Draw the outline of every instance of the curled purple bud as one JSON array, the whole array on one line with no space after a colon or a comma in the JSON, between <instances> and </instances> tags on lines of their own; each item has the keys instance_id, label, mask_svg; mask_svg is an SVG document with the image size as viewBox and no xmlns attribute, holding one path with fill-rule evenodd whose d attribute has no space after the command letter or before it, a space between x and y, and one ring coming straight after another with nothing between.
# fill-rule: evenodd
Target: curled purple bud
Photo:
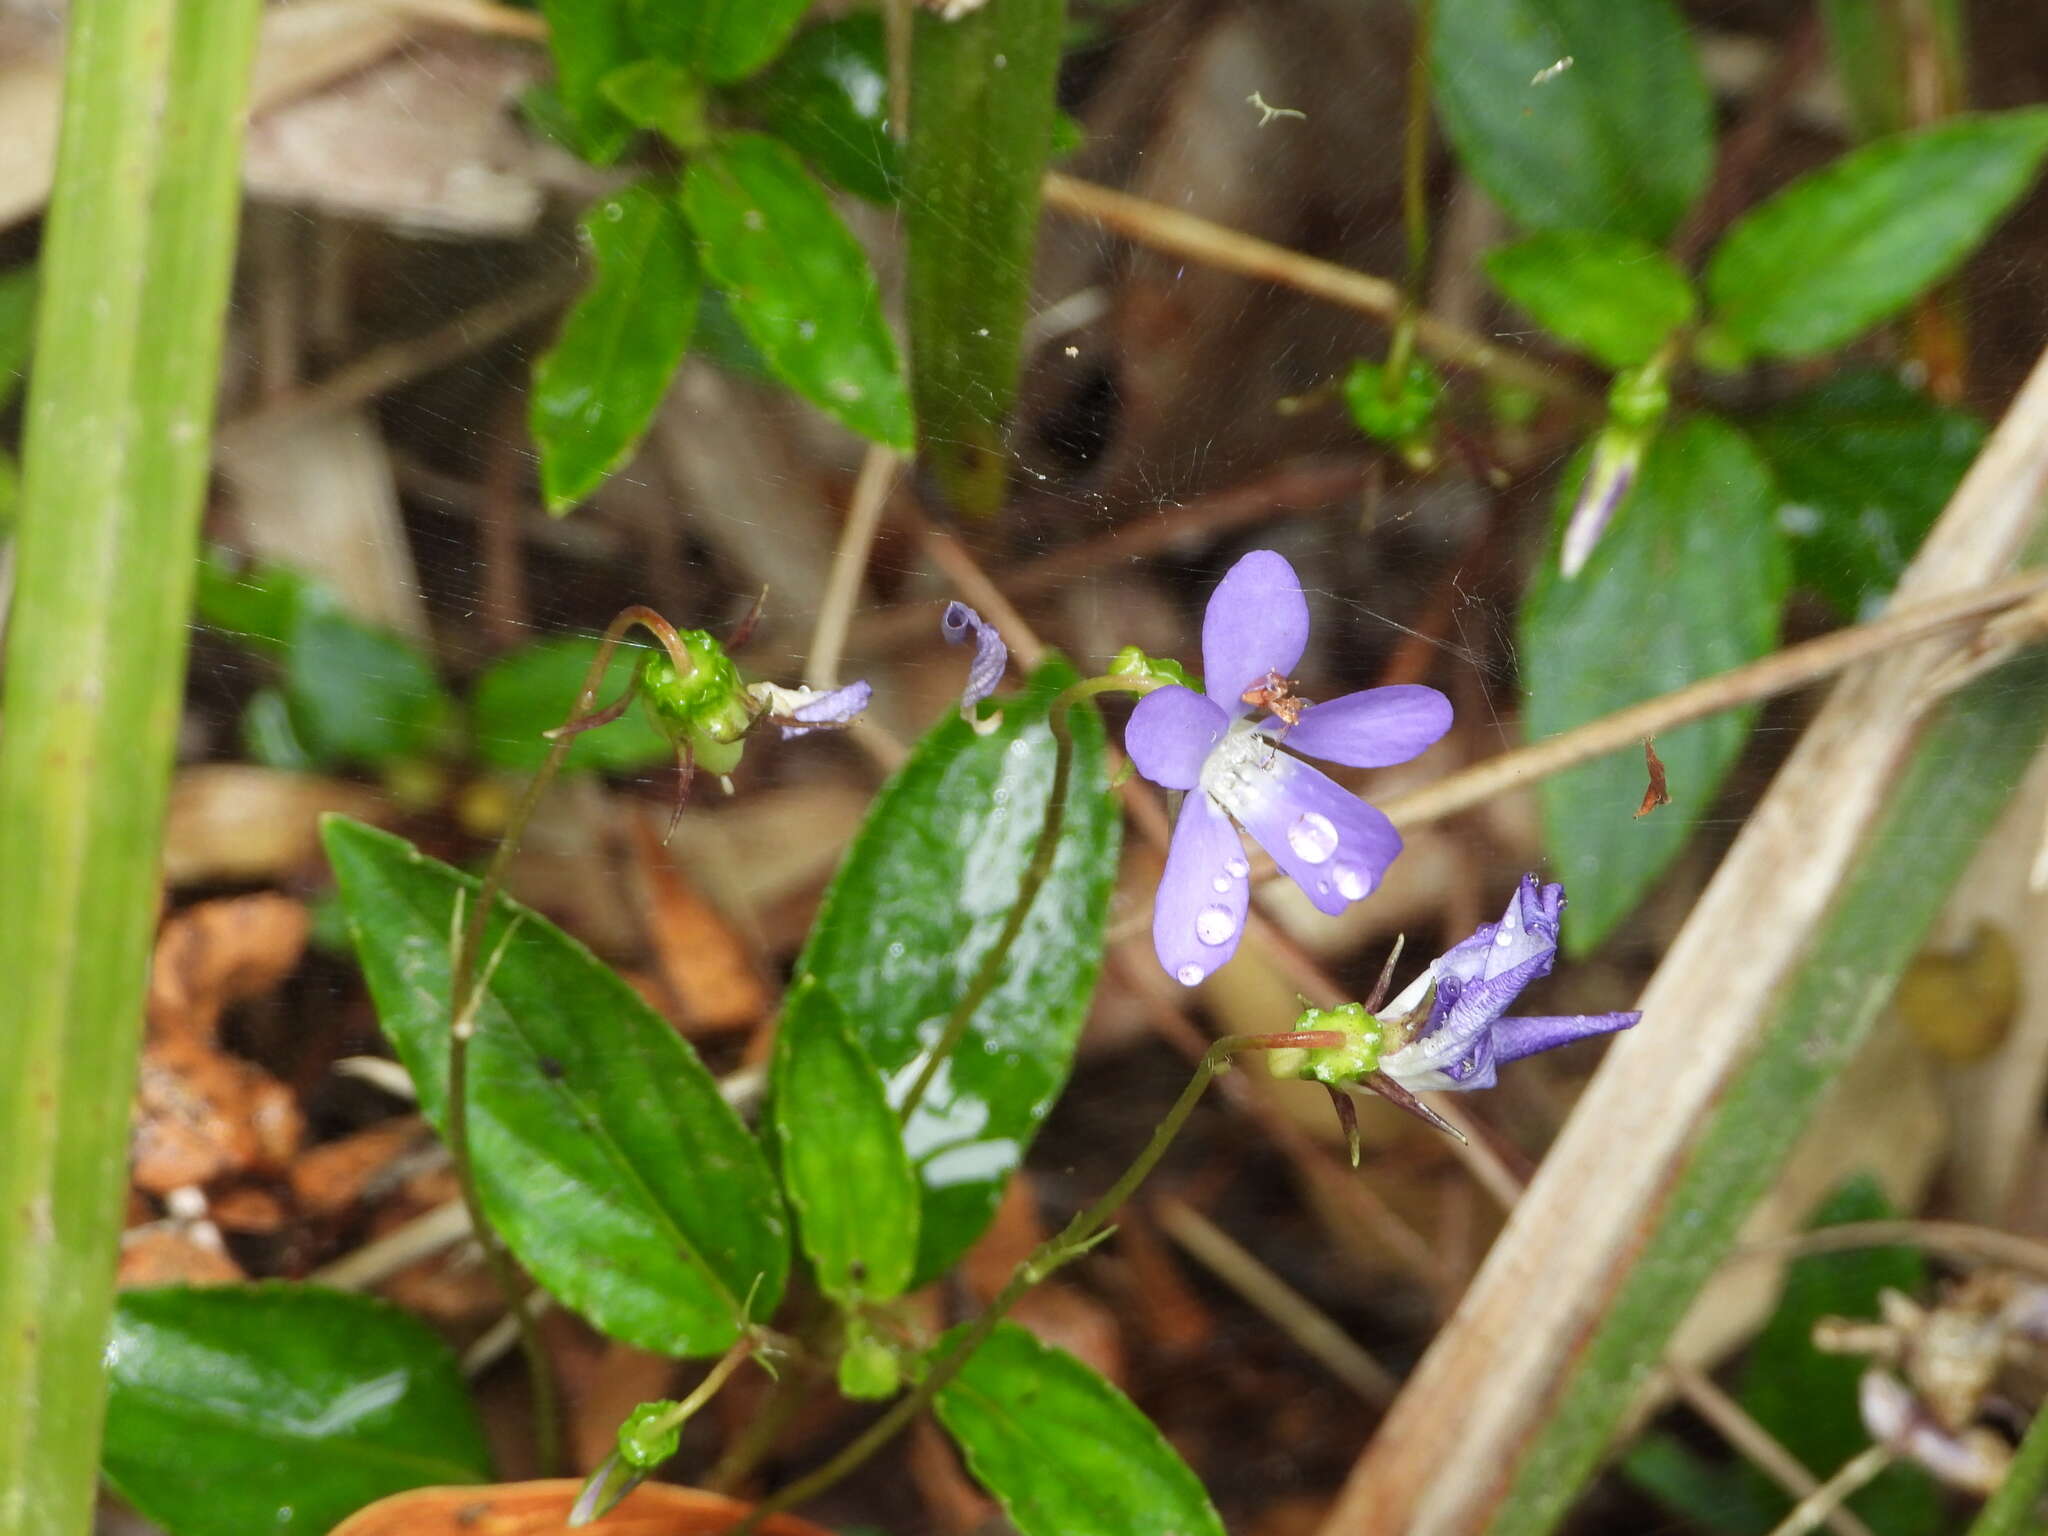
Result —
<instances>
[{"instance_id":1,"label":"curled purple bud","mask_svg":"<svg viewBox=\"0 0 2048 1536\"><path fill-rule=\"evenodd\" d=\"M1601 437L1580 487L1560 548L1560 571L1567 578L1575 577L1585 566L1608 525L1632 490L1645 445L1642 434L1610 431Z\"/></svg>"},{"instance_id":2,"label":"curled purple bud","mask_svg":"<svg viewBox=\"0 0 2048 1536\"><path fill-rule=\"evenodd\" d=\"M997 630L970 607L958 601L950 601L944 611L941 621L942 635L948 644L963 644L972 636L976 650L961 699L962 709L969 709L992 694L1000 683L1008 661L1008 648Z\"/></svg>"},{"instance_id":3,"label":"curled purple bud","mask_svg":"<svg viewBox=\"0 0 2048 1536\"><path fill-rule=\"evenodd\" d=\"M864 681L858 681L834 690L820 693L808 688L784 688L763 682L752 685L749 691L769 721L777 725L784 740L799 737L816 731L839 728L849 724L866 709L872 694L871 685Z\"/></svg>"}]
</instances>

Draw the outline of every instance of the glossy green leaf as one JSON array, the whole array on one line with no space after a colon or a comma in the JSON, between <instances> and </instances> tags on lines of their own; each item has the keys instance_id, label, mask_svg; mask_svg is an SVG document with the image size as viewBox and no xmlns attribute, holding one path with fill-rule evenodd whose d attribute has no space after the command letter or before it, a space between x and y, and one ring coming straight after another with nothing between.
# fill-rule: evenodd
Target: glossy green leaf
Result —
<instances>
[{"instance_id":1,"label":"glossy green leaf","mask_svg":"<svg viewBox=\"0 0 2048 1536\"><path fill-rule=\"evenodd\" d=\"M565 723L600 643L585 637L562 637L527 645L495 661L478 679L470 702L470 720L477 757L496 769L520 772L536 769L550 748L543 734ZM621 773L674 761L674 750L640 707L633 707L614 722L574 737L564 768ZM615 651L598 694L599 705L609 704L634 683L634 669L645 652L635 647L623 646Z\"/></svg>"},{"instance_id":2,"label":"glossy green leaf","mask_svg":"<svg viewBox=\"0 0 2048 1536\"><path fill-rule=\"evenodd\" d=\"M1981 447L1986 431L1980 420L1966 412L1942 407L1882 369L1848 371L1744 424L1773 468L1780 497L1778 521L1788 538L1796 581L1827 598L1846 621L1867 618L1882 604Z\"/></svg>"},{"instance_id":3,"label":"glossy green leaf","mask_svg":"<svg viewBox=\"0 0 2048 1536\"><path fill-rule=\"evenodd\" d=\"M745 80L776 58L808 7L811 0L632 0L634 26L641 43L653 53L691 69L717 84Z\"/></svg>"},{"instance_id":4,"label":"glossy green leaf","mask_svg":"<svg viewBox=\"0 0 2048 1536\"><path fill-rule=\"evenodd\" d=\"M33 332L38 285L35 267L24 265L0 273L0 408L5 408L13 399L22 385L33 344Z\"/></svg>"},{"instance_id":5,"label":"glossy green leaf","mask_svg":"<svg viewBox=\"0 0 2048 1536\"><path fill-rule=\"evenodd\" d=\"M864 1050L890 1080L896 1103L1004 924L1043 824L1055 753L1045 714L1052 697L1075 678L1064 661L1042 665L1026 695L1003 701L1001 725L984 736L953 714L927 735L880 793L827 893L796 974L815 976L841 1006ZM1121 825L1106 778L1102 724L1085 705L1072 713L1075 754L1060 848L996 987L972 1017L966 1038L938 1075L905 1132L924 1190L917 1282L944 1272L986 1225L1004 1186L1064 1082L1098 972Z\"/></svg>"},{"instance_id":6,"label":"glossy green leaf","mask_svg":"<svg viewBox=\"0 0 2048 1536\"><path fill-rule=\"evenodd\" d=\"M816 25L803 32L768 71L749 84L740 101L768 130L798 151L813 167L844 189L881 204L895 203L901 189L901 154L887 127L888 83L885 39L880 15L865 11Z\"/></svg>"},{"instance_id":7,"label":"glossy green leaf","mask_svg":"<svg viewBox=\"0 0 2048 1536\"><path fill-rule=\"evenodd\" d=\"M606 1333L642 1348L681 1355L715 1354L734 1341L749 1293L758 1317L773 1311L789 1260L785 1219L766 1159L687 1043L588 950L536 913L505 900L489 925L482 953L492 959L470 1050L470 1140L485 1213L535 1279ZM412 1077L424 1113L437 1128L444 1127L451 944L458 889L474 901L477 884L390 834L330 816L322 834L380 1021Z\"/></svg>"},{"instance_id":8,"label":"glossy green leaf","mask_svg":"<svg viewBox=\"0 0 2048 1536\"><path fill-rule=\"evenodd\" d=\"M641 59L615 70L603 78L600 88L605 98L636 126L660 133L680 149L692 150L702 143L708 131L704 88L696 76L679 66L662 59Z\"/></svg>"},{"instance_id":9,"label":"glossy green leaf","mask_svg":"<svg viewBox=\"0 0 2048 1536\"><path fill-rule=\"evenodd\" d=\"M1520 223L1533 229L1593 228L1659 242L1670 233L1705 184L1713 156L1711 104L1684 22L1672 0L1439 0L1432 49L1435 94L1447 134L1468 170Z\"/></svg>"},{"instance_id":10,"label":"glossy green leaf","mask_svg":"<svg viewBox=\"0 0 2048 1536\"><path fill-rule=\"evenodd\" d=\"M904 453L912 448L913 428L900 358L882 314L878 285L865 253L791 149L766 135L739 133L692 159L685 176L682 199L706 269L724 291L734 317L780 379L851 430Z\"/></svg>"},{"instance_id":11,"label":"glossy green leaf","mask_svg":"<svg viewBox=\"0 0 2048 1536\"><path fill-rule=\"evenodd\" d=\"M1014 402L1028 305L1043 174L1051 154L1065 0L994 0L954 21L920 10L915 19L904 219L908 240L908 311L918 429L927 461L951 500L968 514L989 515L1003 502L1009 472L1003 432Z\"/></svg>"},{"instance_id":12,"label":"glossy green leaf","mask_svg":"<svg viewBox=\"0 0 2048 1536\"><path fill-rule=\"evenodd\" d=\"M699 279L689 231L669 198L640 182L595 204L582 221L583 236L598 266L594 279L567 314L553 346L535 363L529 425L539 450L542 488L550 513L561 515L586 497L633 454L687 349L698 305Z\"/></svg>"},{"instance_id":13,"label":"glossy green leaf","mask_svg":"<svg viewBox=\"0 0 2048 1536\"><path fill-rule=\"evenodd\" d=\"M1630 236L1581 230L1544 232L1489 252L1483 260L1487 273L1498 289L1549 331L1612 368L1634 367L1648 360L1671 332L1693 319L1697 302L1688 278L1668 256L1650 244Z\"/></svg>"},{"instance_id":14,"label":"glossy green leaf","mask_svg":"<svg viewBox=\"0 0 2048 1536\"><path fill-rule=\"evenodd\" d=\"M770 1113L785 1189L797 1220L799 1240L826 1295L845 1304L892 1299L908 1287L917 1259L921 1190L880 1074L830 993L812 977L791 992L779 1018L770 1081Z\"/></svg>"},{"instance_id":15,"label":"glossy green leaf","mask_svg":"<svg viewBox=\"0 0 2048 1536\"><path fill-rule=\"evenodd\" d=\"M1535 741L1753 659L1774 648L1789 568L1774 520L1776 501L1768 469L1741 433L1717 419L1697 417L1665 429L1645 455L1636 487L1575 579L1559 576L1555 557L1544 560L1522 609L1520 625L1526 730ZM1592 948L1635 905L1697 827L1747 736L1754 710L1718 714L1659 736L1654 746L1666 766L1671 804L1636 818L1646 781L1644 754L1637 746L1545 780L1541 787L1546 840L1554 868L1570 894L1562 936L1572 954ZM1580 469L1560 486L1558 533L1571 509Z\"/></svg>"},{"instance_id":16,"label":"glossy green leaf","mask_svg":"<svg viewBox=\"0 0 2048 1536\"><path fill-rule=\"evenodd\" d=\"M977 1480L997 1497L1020 1536L1223 1536L1224 1525L1199 1480L1145 1415L1114 1386L1070 1354L1047 1345L1021 1326L1006 1322L998 1325L957 1376L936 1394L935 1411Z\"/></svg>"},{"instance_id":17,"label":"glossy green leaf","mask_svg":"<svg viewBox=\"0 0 2048 1536\"><path fill-rule=\"evenodd\" d=\"M1824 1353L1813 1346L1814 1325L1825 1316L1877 1319L1879 1291L1889 1288L1917 1297L1926 1285L1926 1264L1916 1248L1892 1247L1809 1255L1788 1264L1775 1310L1753 1343L1738 1399L1753 1418L1808 1468L1838 1468L1870 1443L1858 1406L1858 1381L1870 1362L1854 1356ZM1849 1502L1878 1536L1925 1536L1942 1526L1935 1485L1923 1470L1896 1464ZM1898 1214L1873 1178L1861 1174L1837 1188L1814 1215L1814 1227L1896 1218ZM1751 1489L1782 1519L1791 1503L1764 1473L1747 1468Z\"/></svg>"},{"instance_id":18,"label":"glossy green leaf","mask_svg":"<svg viewBox=\"0 0 2048 1536\"><path fill-rule=\"evenodd\" d=\"M605 77L640 56L629 24L628 0L541 0L540 8L549 25L548 46L557 70L551 110L544 114L552 125L565 133L572 149L594 163L606 166L616 159L634 134L633 126L602 93Z\"/></svg>"},{"instance_id":19,"label":"glossy green leaf","mask_svg":"<svg viewBox=\"0 0 2048 1536\"><path fill-rule=\"evenodd\" d=\"M129 1290L119 1295L106 1356L109 1382L102 1469L117 1492L172 1536L242 1536L261 1531L321 1536L342 1519L377 1498L416 1487L484 1482L491 1473L482 1431L454 1355L429 1328L396 1307L362 1295L270 1282L253 1286Z\"/></svg>"},{"instance_id":20,"label":"glossy green leaf","mask_svg":"<svg viewBox=\"0 0 2048 1536\"><path fill-rule=\"evenodd\" d=\"M1717 248L1706 270L1706 287L1718 332L1758 356L1800 357L1833 349L1887 318L1957 267L2032 184L2048 147L2048 107L2000 114L1958 117L1922 130L1877 141L1795 182L1741 218Z\"/></svg>"}]
</instances>

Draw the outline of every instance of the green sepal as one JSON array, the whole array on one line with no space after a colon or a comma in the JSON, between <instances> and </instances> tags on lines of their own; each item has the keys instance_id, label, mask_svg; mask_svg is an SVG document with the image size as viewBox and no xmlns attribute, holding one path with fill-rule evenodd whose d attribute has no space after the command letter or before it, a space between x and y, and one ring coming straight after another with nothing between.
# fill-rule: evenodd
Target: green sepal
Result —
<instances>
[{"instance_id":1,"label":"green sepal","mask_svg":"<svg viewBox=\"0 0 2048 1536\"><path fill-rule=\"evenodd\" d=\"M1367 1012L1363 1005L1352 1001L1330 1010L1307 1008L1294 1022L1293 1031L1337 1032L1345 1035L1345 1043L1335 1047L1275 1050L1267 1053L1267 1064L1272 1076L1283 1079L1317 1081L1335 1089L1352 1085L1377 1069L1387 1040L1387 1026L1377 1017Z\"/></svg>"},{"instance_id":2,"label":"green sepal","mask_svg":"<svg viewBox=\"0 0 2048 1536\"><path fill-rule=\"evenodd\" d=\"M678 1448L682 1420L674 1416L681 1404L668 1400L657 1400L639 1404L619 1427L617 1440L620 1457L635 1468L649 1470L656 1468L673 1456Z\"/></svg>"}]
</instances>

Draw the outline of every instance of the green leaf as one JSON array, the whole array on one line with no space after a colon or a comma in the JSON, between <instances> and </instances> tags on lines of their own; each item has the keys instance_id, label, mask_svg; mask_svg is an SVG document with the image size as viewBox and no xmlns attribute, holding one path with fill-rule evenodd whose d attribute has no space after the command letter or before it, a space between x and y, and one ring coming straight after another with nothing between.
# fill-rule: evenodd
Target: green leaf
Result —
<instances>
[{"instance_id":1,"label":"green leaf","mask_svg":"<svg viewBox=\"0 0 2048 1536\"><path fill-rule=\"evenodd\" d=\"M801 34L769 71L752 81L740 98L742 105L825 176L847 190L877 203L894 204L901 190L901 155L888 129L888 82L885 38L880 16L872 12L862 12L813 26Z\"/></svg>"},{"instance_id":2,"label":"green leaf","mask_svg":"<svg viewBox=\"0 0 2048 1536\"><path fill-rule=\"evenodd\" d=\"M173 1536L247 1536L251 1531L321 1534L374 1499L415 1487L485 1482L491 1471L482 1431L454 1356L426 1326L398 1308L362 1295L270 1282L253 1286L129 1290L119 1295L106 1355L109 1383L103 1454L104 1475L123 1497Z\"/></svg>"},{"instance_id":3,"label":"green leaf","mask_svg":"<svg viewBox=\"0 0 2048 1536\"><path fill-rule=\"evenodd\" d=\"M1713 157L1711 103L1684 22L1672 0L1440 0L1431 47L1435 94L1447 134L1470 173L1521 223L1533 229L1586 228L1660 241L1670 233L1704 185Z\"/></svg>"},{"instance_id":4,"label":"green leaf","mask_svg":"<svg viewBox=\"0 0 2048 1536\"><path fill-rule=\"evenodd\" d=\"M1015 400L1039 212L1040 186L1052 149L1064 0L992 0L980 9L950 21L920 9L915 18L910 123L904 215L908 244L908 312L917 421L927 460L948 497L964 512L988 516L1002 503L1009 471L1003 431Z\"/></svg>"},{"instance_id":5,"label":"green leaf","mask_svg":"<svg viewBox=\"0 0 2048 1536\"><path fill-rule=\"evenodd\" d=\"M925 737L876 800L825 897L796 974L814 976L841 1006L860 1042L899 1096L914 1079L928 1049L1004 924L1041 829L1056 753L1045 715L1052 697L1075 678L1063 660L1042 664L1025 696L1004 700L1000 726L983 736L954 713ZM995 988L972 1016L966 1037L933 1083L905 1133L925 1191L916 1284L942 1273L986 1226L1002 1190L1066 1078L1099 967L1120 829L1107 775L1100 718L1084 705L1071 713L1075 752L1060 848Z\"/></svg>"},{"instance_id":6,"label":"green leaf","mask_svg":"<svg viewBox=\"0 0 2048 1536\"><path fill-rule=\"evenodd\" d=\"M1483 260L1487 273L1498 289L1549 331L1613 369L1629 368L1647 361L1671 333L1693 319L1697 301L1687 277L1670 258L1650 244L1630 236L1583 230L1561 230L1541 233L1489 252Z\"/></svg>"},{"instance_id":7,"label":"green leaf","mask_svg":"<svg viewBox=\"0 0 2048 1536\"><path fill-rule=\"evenodd\" d=\"M825 194L788 147L761 134L737 134L692 160L684 177L683 202L706 270L719 282L741 327L783 382L855 432L907 454L913 446L913 427L901 362L882 314L878 285L862 248L839 219Z\"/></svg>"},{"instance_id":8,"label":"green leaf","mask_svg":"<svg viewBox=\"0 0 2048 1536\"><path fill-rule=\"evenodd\" d=\"M841 1304L890 1300L908 1287L917 1257L921 1190L880 1074L852 1032L835 999L812 977L793 990L779 1018L770 1082L770 1115L779 1151L784 1186L797 1219L799 1237L823 1291Z\"/></svg>"},{"instance_id":9,"label":"green leaf","mask_svg":"<svg viewBox=\"0 0 2048 1536\"><path fill-rule=\"evenodd\" d=\"M194 593L194 613L199 622L226 633L252 648L282 659L289 646L300 612L312 605L332 606L335 600L302 575L285 567L258 563L238 567L234 556L218 546L209 546L200 556Z\"/></svg>"},{"instance_id":10,"label":"green leaf","mask_svg":"<svg viewBox=\"0 0 2048 1536\"><path fill-rule=\"evenodd\" d=\"M695 76L680 67L661 59L641 59L608 73L599 84L604 97L638 127L662 133L673 144L687 151L701 145L707 133L704 88Z\"/></svg>"},{"instance_id":11,"label":"green leaf","mask_svg":"<svg viewBox=\"0 0 2048 1536\"><path fill-rule=\"evenodd\" d=\"M33 345L36 298L38 287L36 270L31 264L0 272L0 409L4 409L12 400L20 388Z\"/></svg>"},{"instance_id":12,"label":"green leaf","mask_svg":"<svg viewBox=\"0 0 2048 1536\"><path fill-rule=\"evenodd\" d=\"M643 45L654 54L687 67L716 83L725 84L747 79L776 57L808 7L811 0L632 0L634 26Z\"/></svg>"},{"instance_id":13,"label":"green leaf","mask_svg":"<svg viewBox=\"0 0 2048 1536\"><path fill-rule=\"evenodd\" d=\"M584 636L546 640L514 651L494 663L478 678L469 709L477 756L490 767L519 773L537 768L550 747L542 734L565 723L600 643ZM620 773L674 761L674 750L641 708L631 708L618 720L573 738L564 768ZM598 693L599 704L609 704L634 683L634 671L645 652L630 645L616 649Z\"/></svg>"},{"instance_id":14,"label":"green leaf","mask_svg":"<svg viewBox=\"0 0 2048 1536\"><path fill-rule=\"evenodd\" d=\"M1617 1460L1617 1467L1630 1483L1702 1530L1728 1536L1765 1536L1776 1522L1768 1512L1772 1503L1754 1496L1744 1480L1744 1468L1728 1462L1711 1461L1669 1432L1656 1431L1645 1435Z\"/></svg>"},{"instance_id":15,"label":"green leaf","mask_svg":"<svg viewBox=\"0 0 2048 1536\"><path fill-rule=\"evenodd\" d=\"M558 516L586 497L633 454L687 349L698 305L699 280L689 232L672 203L646 183L637 183L595 204L582 220L582 233L597 263L597 275L565 317L553 346L535 363L529 425L540 451L542 488L550 512Z\"/></svg>"},{"instance_id":16,"label":"green leaf","mask_svg":"<svg viewBox=\"0 0 2048 1536\"><path fill-rule=\"evenodd\" d=\"M1869 1362L1853 1356L1823 1353L1813 1345L1814 1324L1826 1316L1876 1319L1879 1291L1889 1288L1916 1296L1926 1285L1926 1265L1917 1249L1893 1246L1805 1256L1788 1264L1777 1306L1752 1346L1740 1393L1741 1405L1807 1468L1838 1468L1870 1443L1858 1406L1858 1382ZM1924 1471L1896 1464L1850 1502L1878 1536L1922 1536L1940 1526L1935 1486ZM1823 1203L1812 1220L1815 1227L1894 1218L1897 1214L1874 1179L1862 1174L1843 1183ZM1749 1467L1746 1472L1753 1492L1785 1515L1791 1503L1763 1473Z\"/></svg>"},{"instance_id":17,"label":"green leaf","mask_svg":"<svg viewBox=\"0 0 2048 1536\"><path fill-rule=\"evenodd\" d=\"M1535 741L1766 654L1775 644L1789 569L1773 520L1776 503L1768 469L1741 433L1714 418L1697 417L1667 428L1648 449L1636 487L1577 578L1563 579L1554 557L1543 562L1523 607L1520 623L1526 732ZM1666 766L1671 803L1636 819L1646 780L1643 752L1634 747L1548 779L1541 787L1547 847L1571 898L1564 921L1565 947L1575 955L1591 949L1631 910L1698 825L1748 734L1754 709L1718 714L1659 736L1655 748ZM1561 534L1583 469L1583 458L1560 488L1556 520Z\"/></svg>"},{"instance_id":18,"label":"green leaf","mask_svg":"<svg viewBox=\"0 0 2048 1536\"><path fill-rule=\"evenodd\" d=\"M489 967L469 1055L471 1145L485 1214L539 1283L606 1333L642 1348L681 1355L712 1355L733 1343L750 1293L757 1316L772 1312L786 1277L789 1246L781 1204L764 1157L688 1044L588 950L536 913L501 899L481 950ZM423 855L403 840L340 817L329 817L322 834L382 1026L410 1073L429 1121L444 1130L451 947L457 891L474 902L477 882Z\"/></svg>"},{"instance_id":19,"label":"green leaf","mask_svg":"<svg viewBox=\"0 0 2048 1536\"><path fill-rule=\"evenodd\" d=\"M1877 141L1799 180L1741 218L1715 251L1706 271L1706 286L1717 330L1756 355L1803 357L1838 347L1888 317L1955 269L2031 185L2048 148L2048 107L2000 114L1956 117L1929 128Z\"/></svg>"},{"instance_id":20,"label":"green leaf","mask_svg":"<svg viewBox=\"0 0 2048 1536\"><path fill-rule=\"evenodd\" d=\"M935 1411L978 1481L996 1496L1021 1536L1223 1536L1223 1524L1201 1483L1156 1428L1127 1397L1072 1355L1043 1343L1023 1327L1002 1322L935 1399Z\"/></svg>"},{"instance_id":21,"label":"green leaf","mask_svg":"<svg viewBox=\"0 0 2048 1536\"><path fill-rule=\"evenodd\" d=\"M1871 369L1843 372L1797 398L1744 422L1755 443L1773 467L1780 496L1778 522L1788 537L1797 583L1824 595L1846 621L1868 618L1881 605L1981 448L1986 429L1974 415L1939 406L1885 370Z\"/></svg>"},{"instance_id":22,"label":"green leaf","mask_svg":"<svg viewBox=\"0 0 2048 1536\"><path fill-rule=\"evenodd\" d=\"M549 25L548 44L557 71L551 111L543 113L552 126L566 130L571 148L591 162L604 166L614 162L634 134L633 126L604 95L602 85L608 74L640 57L627 16L627 0L541 0L540 7Z\"/></svg>"}]
</instances>

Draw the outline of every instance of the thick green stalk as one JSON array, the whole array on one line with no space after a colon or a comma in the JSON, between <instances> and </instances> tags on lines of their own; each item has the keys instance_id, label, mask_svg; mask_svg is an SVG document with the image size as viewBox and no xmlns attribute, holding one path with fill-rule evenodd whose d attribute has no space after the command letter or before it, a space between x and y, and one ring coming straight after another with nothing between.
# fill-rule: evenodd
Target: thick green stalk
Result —
<instances>
[{"instance_id":1,"label":"thick green stalk","mask_svg":"<svg viewBox=\"0 0 2048 1536\"><path fill-rule=\"evenodd\" d=\"M1521 1464L1489 1530L1496 1536L1533 1536L1553 1529L1599 1460L1695 1295L1729 1253L1743 1218L1770 1186L1813 1111L1888 1000L1933 919L2039 746L2048 723L2048 656L2037 652L1956 694L1924 737L1799 972L1780 996L1756 1057L1713 1116L1651 1235Z\"/></svg>"},{"instance_id":2,"label":"thick green stalk","mask_svg":"<svg viewBox=\"0 0 2048 1536\"><path fill-rule=\"evenodd\" d=\"M208 457L222 318L235 246L241 132L259 10L255 0L74 0L56 180L43 242L39 335L29 401L16 589L0 708L0 966L9 993L7 1027L0 1031L0 1433L0 1536L82 1532L90 1524L104 1388L101 1360L111 1303L128 1117L157 884L162 812L181 697L191 573Z\"/></svg>"},{"instance_id":3,"label":"thick green stalk","mask_svg":"<svg viewBox=\"0 0 2048 1536\"><path fill-rule=\"evenodd\" d=\"M2033 1536L2045 1527L2037 1512L2048 1480L2048 1412L2037 1412L2004 1478L1969 1529L1968 1536Z\"/></svg>"}]
</instances>

